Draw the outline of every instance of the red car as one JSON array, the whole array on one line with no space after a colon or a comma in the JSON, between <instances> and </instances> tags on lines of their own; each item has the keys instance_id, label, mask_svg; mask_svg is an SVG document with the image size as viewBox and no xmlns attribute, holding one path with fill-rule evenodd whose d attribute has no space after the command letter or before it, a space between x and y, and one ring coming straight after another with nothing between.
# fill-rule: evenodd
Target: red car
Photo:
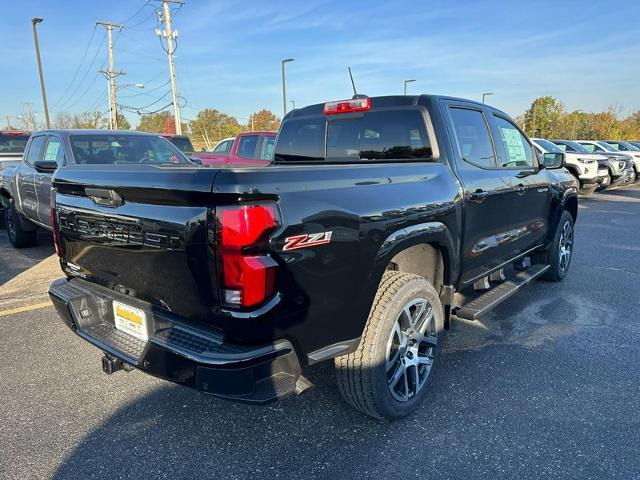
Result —
<instances>
[{"instance_id":1,"label":"red car","mask_svg":"<svg viewBox=\"0 0 640 480\"><path fill-rule=\"evenodd\" d=\"M211 153L196 153L191 156L192 159L196 159L201 161L203 166L237 164L245 164L266 165L272 162L275 143L276 132L266 131L260 132L246 132L238 134L234 139L225 139L218 144Z\"/></svg>"}]
</instances>

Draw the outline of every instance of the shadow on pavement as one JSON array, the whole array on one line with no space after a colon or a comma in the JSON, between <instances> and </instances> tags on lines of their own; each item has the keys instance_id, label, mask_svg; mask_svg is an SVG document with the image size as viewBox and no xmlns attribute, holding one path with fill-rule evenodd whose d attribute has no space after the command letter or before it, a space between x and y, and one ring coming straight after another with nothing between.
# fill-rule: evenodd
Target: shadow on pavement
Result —
<instances>
[{"instance_id":1,"label":"shadow on pavement","mask_svg":"<svg viewBox=\"0 0 640 480\"><path fill-rule=\"evenodd\" d=\"M12 246L7 236L6 232L3 228L0 232L0 287L11 279L34 266L46 258L55 253L52 237L50 233L45 231L39 231L38 236L38 245L34 247L22 249L17 249Z\"/></svg>"}]
</instances>

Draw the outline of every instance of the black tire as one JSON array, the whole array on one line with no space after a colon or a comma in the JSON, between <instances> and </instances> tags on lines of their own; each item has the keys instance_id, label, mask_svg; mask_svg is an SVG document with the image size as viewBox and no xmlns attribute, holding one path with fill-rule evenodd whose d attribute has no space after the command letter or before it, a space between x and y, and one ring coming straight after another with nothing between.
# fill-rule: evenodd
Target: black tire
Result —
<instances>
[{"instance_id":1,"label":"black tire","mask_svg":"<svg viewBox=\"0 0 640 480\"><path fill-rule=\"evenodd\" d=\"M574 236L574 221L572 216L566 209L561 216L552 243L545 254L543 261L551 266L543 275L542 279L549 281L558 282L564 279L569 268L573 256ZM567 229L570 233L569 256L563 261L560 256L562 243L566 241Z\"/></svg>"},{"instance_id":2,"label":"black tire","mask_svg":"<svg viewBox=\"0 0 640 480\"><path fill-rule=\"evenodd\" d=\"M35 246L37 242L37 230L23 230L19 212L18 214L12 199L9 204L5 209L5 225L10 242L16 248L23 248Z\"/></svg>"},{"instance_id":3,"label":"black tire","mask_svg":"<svg viewBox=\"0 0 640 480\"><path fill-rule=\"evenodd\" d=\"M358 348L354 353L335 358L338 388L346 402L361 412L379 419L393 420L401 418L413 412L421 403L428 389L428 384L444 340L444 311L436 290L424 277L400 272L385 272L378 289ZM413 310L417 317L416 325L420 324L421 311L425 312L423 323L427 325L422 336L413 331L419 340L411 340L411 336L398 337L399 343L395 348L396 332L400 333L401 321L405 307ZM394 397L400 395L393 386L406 387L406 399L400 400ZM390 379L387 363L397 366ZM411 396L409 384L416 389ZM403 368L404 375L395 375ZM406 307L416 301L414 307ZM398 379L404 379L401 386ZM408 342L402 347L404 339ZM421 310L424 303L426 310ZM406 362L414 364L409 367Z\"/></svg>"}]
</instances>

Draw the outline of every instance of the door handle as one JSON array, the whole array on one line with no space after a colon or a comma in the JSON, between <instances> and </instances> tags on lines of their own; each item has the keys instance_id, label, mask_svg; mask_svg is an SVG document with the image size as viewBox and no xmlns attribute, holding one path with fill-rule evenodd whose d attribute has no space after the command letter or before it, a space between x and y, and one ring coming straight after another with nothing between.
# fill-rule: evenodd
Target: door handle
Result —
<instances>
[{"instance_id":1,"label":"door handle","mask_svg":"<svg viewBox=\"0 0 640 480\"><path fill-rule=\"evenodd\" d=\"M526 193L527 189L527 187L523 184L518 184L516 190L519 195L523 195Z\"/></svg>"},{"instance_id":2,"label":"door handle","mask_svg":"<svg viewBox=\"0 0 640 480\"><path fill-rule=\"evenodd\" d=\"M469 199L474 202L478 203L482 203L488 196L489 192L481 190L482 189L478 189L474 192L473 192L469 195Z\"/></svg>"}]
</instances>

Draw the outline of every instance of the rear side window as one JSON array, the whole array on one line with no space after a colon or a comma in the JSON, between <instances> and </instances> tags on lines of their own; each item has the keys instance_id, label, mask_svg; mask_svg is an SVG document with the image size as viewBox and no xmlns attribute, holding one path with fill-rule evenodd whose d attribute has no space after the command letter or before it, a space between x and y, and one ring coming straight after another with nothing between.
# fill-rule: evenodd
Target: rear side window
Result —
<instances>
[{"instance_id":1,"label":"rear side window","mask_svg":"<svg viewBox=\"0 0 640 480\"><path fill-rule=\"evenodd\" d=\"M279 135L275 154L278 161L314 161L351 162L385 160L432 160L433 154L423 116L419 110L390 110L369 112L356 116L342 117L338 115L327 117L300 119L293 119L284 123Z\"/></svg>"},{"instance_id":2,"label":"rear side window","mask_svg":"<svg viewBox=\"0 0 640 480\"><path fill-rule=\"evenodd\" d=\"M324 142L326 121L324 117L296 119L289 120L284 123L279 133L275 153L275 159L279 161L320 161L324 160Z\"/></svg>"},{"instance_id":3,"label":"rear side window","mask_svg":"<svg viewBox=\"0 0 640 480\"><path fill-rule=\"evenodd\" d=\"M257 135L248 135L240 138L238 147L237 152L238 155L245 158L256 158L256 152L259 136Z\"/></svg>"},{"instance_id":4,"label":"rear side window","mask_svg":"<svg viewBox=\"0 0 640 480\"><path fill-rule=\"evenodd\" d=\"M26 158L27 163L32 165L38 160L39 160L45 138L44 136L38 136L33 138Z\"/></svg>"},{"instance_id":5,"label":"rear side window","mask_svg":"<svg viewBox=\"0 0 640 480\"><path fill-rule=\"evenodd\" d=\"M469 109L452 107L450 110L452 120L462 159L466 162L482 168L495 168L495 154L493 145L483 113L479 111Z\"/></svg>"}]
</instances>

